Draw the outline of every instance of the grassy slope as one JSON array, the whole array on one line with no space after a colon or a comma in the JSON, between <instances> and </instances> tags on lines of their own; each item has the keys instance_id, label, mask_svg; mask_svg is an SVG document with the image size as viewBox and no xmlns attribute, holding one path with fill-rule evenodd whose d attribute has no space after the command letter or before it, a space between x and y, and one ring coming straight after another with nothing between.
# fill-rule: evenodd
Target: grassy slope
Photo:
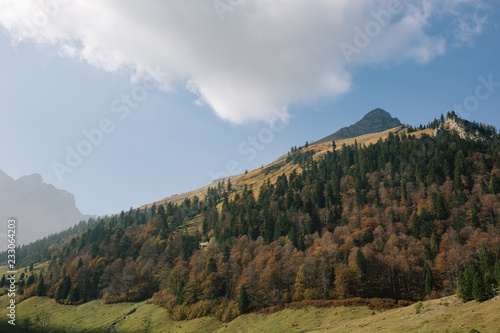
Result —
<instances>
[{"instance_id":1,"label":"grassy slope","mask_svg":"<svg viewBox=\"0 0 500 333\"><path fill-rule=\"evenodd\" d=\"M103 305L100 300L77 306L62 306L51 299L35 297L20 303L17 309L18 319L29 317L33 320L39 312L48 311L52 314L53 332L106 332L114 322L120 332L271 332L444 332L469 332L472 328L482 332L500 332L500 301L499 297L484 303L470 302L463 304L454 296L425 302L421 314L416 314L413 306L376 313L372 315L373 311L365 307L353 308L313 308L297 310L288 309L272 314L250 314L242 316L227 324L210 317L187 321L173 321L164 309L144 302ZM0 319L5 320L5 312L6 296L1 296ZM130 314L134 309L138 309Z\"/></svg>"}]
</instances>

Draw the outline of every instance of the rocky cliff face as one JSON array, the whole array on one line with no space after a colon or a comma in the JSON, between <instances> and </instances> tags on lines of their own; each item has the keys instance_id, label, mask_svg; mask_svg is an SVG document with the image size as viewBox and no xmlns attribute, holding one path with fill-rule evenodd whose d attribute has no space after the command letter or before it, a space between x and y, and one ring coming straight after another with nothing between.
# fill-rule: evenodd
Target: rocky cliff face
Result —
<instances>
[{"instance_id":1,"label":"rocky cliff face","mask_svg":"<svg viewBox=\"0 0 500 333\"><path fill-rule=\"evenodd\" d=\"M16 236L18 244L26 244L54 233L61 231L70 227L82 220L88 219L88 216L83 215L76 206L74 196L70 193L66 191L57 189L52 185L43 182L41 175L37 174L21 177L15 180L0 170L0 219L5 222L10 218L16 218L17 222ZM4 228L0 233L0 242L5 245L6 237L6 229ZM3 250L7 249L4 245Z\"/></svg>"},{"instance_id":2,"label":"rocky cliff face","mask_svg":"<svg viewBox=\"0 0 500 333\"><path fill-rule=\"evenodd\" d=\"M397 118L393 118L388 112L382 109L375 109L368 113L358 122L348 127L345 127L334 133L314 143L319 143L328 142L334 140L352 138L363 135L373 133L378 133L395 127L402 126L401 122Z\"/></svg>"}]
</instances>

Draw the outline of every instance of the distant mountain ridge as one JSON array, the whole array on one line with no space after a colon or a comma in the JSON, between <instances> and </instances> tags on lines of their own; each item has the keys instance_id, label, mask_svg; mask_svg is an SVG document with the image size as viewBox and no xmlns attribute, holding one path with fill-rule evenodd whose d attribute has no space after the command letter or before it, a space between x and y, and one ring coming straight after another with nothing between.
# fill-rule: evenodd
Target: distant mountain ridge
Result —
<instances>
[{"instance_id":1,"label":"distant mountain ridge","mask_svg":"<svg viewBox=\"0 0 500 333\"><path fill-rule=\"evenodd\" d=\"M23 176L15 180L0 169L0 218L5 221L10 218L16 218L18 222L17 227L16 239L18 244L26 244L49 235L66 229L83 220L87 220L90 216L87 216L81 213L76 206L74 195L64 190L57 189L53 185L44 183L40 174L36 174ZM1 244L6 240L4 232L0 232L0 238Z\"/></svg>"},{"instance_id":2,"label":"distant mountain ridge","mask_svg":"<svg viewBox=\"0 0 500 333\"><path fill-rule=\"evenodd\" d=\"M393 118L390 113L382 109L378 108L366 114L361 120L350 126L342 128L336 132L324 138L313 143L316 144L327 142L331 142L332 140L336 140L352 138L367 134L382 132L402 125L398 118Z\"/></svg>"}]
</instances>

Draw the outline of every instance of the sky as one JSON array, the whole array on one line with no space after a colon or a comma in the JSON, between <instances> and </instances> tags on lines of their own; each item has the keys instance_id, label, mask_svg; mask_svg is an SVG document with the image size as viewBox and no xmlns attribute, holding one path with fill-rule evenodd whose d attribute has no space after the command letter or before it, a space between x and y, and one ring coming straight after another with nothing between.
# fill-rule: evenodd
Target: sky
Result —
<instances>
[{"instance_id":1,"label":"sky","mask_svg":"<svg viewBox=\"0 0 500 333\"><path fill-rule=\"evenodd\" d=\"M85 214L112 214L204 186L217 178L254 169L271 162L294 146L317 140L355 122L372 109L383 108L404 123L415 125L424 124L452 109L465 119L500 126L499 106L500 102L500 5L497 1L473 0L211 0L143 1L119 0L98 1L80 0L0 0L0 155L0 169L15 178L34 173L41 174L44 181L74 194L78 208Z\"/></svg>"}]
</instances>

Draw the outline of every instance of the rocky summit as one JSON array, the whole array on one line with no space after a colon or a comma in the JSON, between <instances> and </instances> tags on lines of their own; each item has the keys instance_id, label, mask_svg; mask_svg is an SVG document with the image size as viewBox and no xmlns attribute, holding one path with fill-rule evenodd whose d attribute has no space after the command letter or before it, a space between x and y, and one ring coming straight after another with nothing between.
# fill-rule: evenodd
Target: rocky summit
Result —
<instances>
[{"instance_id":1,"label":"rocky summit","mask_svg":"<svg viewBox=\"0 0 500 333\"><path fill-rule=\"evenodd\" d=\"M320 143L343 139L352 138L367 134L380 132L397 127L402 125L398 118L393 118L390 113L382 109L378 108L366 114L361 120L350 126L342 128L336 132L314 143Z\"/></svg>"}]
</instances>

